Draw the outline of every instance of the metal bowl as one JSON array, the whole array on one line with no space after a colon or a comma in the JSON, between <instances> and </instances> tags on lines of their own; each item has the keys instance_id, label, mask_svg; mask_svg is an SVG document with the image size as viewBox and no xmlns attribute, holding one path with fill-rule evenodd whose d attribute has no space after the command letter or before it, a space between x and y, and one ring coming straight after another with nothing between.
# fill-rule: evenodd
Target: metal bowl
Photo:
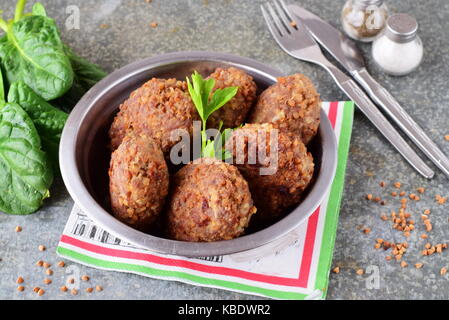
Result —
<instances>
[{"instance_id":1,"label":"metal bowl","mask_svg":"<svg viewBox=\"0 0 449 320\"><path fill-rule=\"evenodd\" d=\"M319 133L311 145L316 164L316 172L314 181L302 203L283 219L267 228L232 240L207 243L194 243L175 241L140 232L124 224L115 218L109 211L107 170L109 165L110 153L107 148L108 141L107 132L120 105L132 92L152 77L184 79L195 70L205 75L210 74L215 68L232 66L243 69L253 77L261 91L276 82L281 73L253 60L227 54L207 52L181 52L161 55L131 64L113 73L93 87L81 100L71 113L62 135L60 151L60 165L65 185L77 205L96 223L115 236L141 247L160 253L192 257L200 257L231 254L256 248L279 239L303 223L316 209L321 203L333 180L335 174L337 161L337 144L333 130L326 114L322 111Z\"/></svg>"}]
</instances>

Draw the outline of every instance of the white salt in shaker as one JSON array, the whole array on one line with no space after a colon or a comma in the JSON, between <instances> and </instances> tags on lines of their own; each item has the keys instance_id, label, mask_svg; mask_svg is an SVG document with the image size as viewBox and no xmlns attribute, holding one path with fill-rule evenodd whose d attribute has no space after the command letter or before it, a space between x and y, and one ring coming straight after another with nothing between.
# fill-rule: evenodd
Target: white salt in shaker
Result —
<instances>
[{"instance_id":1,"label":"white salt in shaker","mask_svg":"<svg viewBox=\"0 0 449 320\"><path fill-rule=\"evenodd\" d=\"M421 40L417 34L418 26L416 19L406 14L396 14L388 17L386 28L373 43L372 48L372 53L374 60L379 67L389 74L399 76L408 74L417 68L421 63L423 56L423 46Z\"/></svg>"}]
</instances>

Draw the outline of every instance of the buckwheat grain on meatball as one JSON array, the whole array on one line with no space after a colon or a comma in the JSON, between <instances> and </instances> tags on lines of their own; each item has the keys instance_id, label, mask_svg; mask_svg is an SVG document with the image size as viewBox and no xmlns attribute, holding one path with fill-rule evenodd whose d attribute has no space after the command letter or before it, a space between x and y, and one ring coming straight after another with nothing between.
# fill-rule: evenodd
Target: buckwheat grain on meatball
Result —
<instances>
[{"instance_id":1,"label":"buckwheat grain on meatball","mask_svg":"<svg viewBox=\"0 0 449 320\"><path fill-rule=\"evenodd\" d=\"M239 87L236 96L220 109L210 116L208 123L209 128L218 128L220 121L223 121L223 128L232 128L237 127L243 123L256 100L257 87L252 77L242 70L232 67L226 69L218 68L208 77L215 79L216 82L214 90L235 86Z\"/></svg>"},{"instance_id":2,"label":"buckwheat grain on meatball","mask_svg":"<svg viewBox=\"0 0 449 320\"><path fill-rule=\"evenodd\" d=\"M193 120L199 119L187 89L187 83L173 79L159 79L153 78L141 87L134 91L126 101L120 106L120 110L114 120L109 132L112 150L116 150L128 132L132 131L138 134L142 133L154 139L161 148L163 153L167 155L171 149L179 140L172 140L171 133L178 129L182 129L187 130L191 135L193 130Z\"/></svg>"},{"instance_id":3,"label":"buckwheat grain on meatball","mask_svg":"<svg viewBox=\"0 0 449 320\"><path fill-rule=\"evenodd\" d=\"M284 215L288 209L300 203L304 191L308 186L313 176L314 170L313 156L309 153L299 137L294 133L277 130L272 124L248 124L241 128L235 130L227 146L230 151L232 149L234 163L248 182L258 213L255 218L259 224L267 225L274 222ZM272 142L277 140L277 148Z\"/></svg>"},{"instance_id":4,"label":"buckwheat grain on meatball","mask_svg":"<svg viewBox=\"0 0 449 320\"><path fill-rule=\"evenodd\" d=\"M162 151L154 140L144 135L128 134L115 152L113 152L109 170L111 206L114 214L117 218L128 225L140 230L146 230L158 217L163 207L169 191L169 175L167 167Z\"/></svg>"},{"instance_id":5,"label":"buckwheat grain on meatball","mask_svg":"<svg viewBox=\"0 0 449 320\"><path fill-rule=\"evenodd\" d=\"M236 167L214 159L207 158L196 160L183 168L177 173L174 179L170 203L167 214L169 235L173 239L192 242L208 242L233 239L243 234L250 221L252 215L256 212L247 183Z\"/></svg>"},{"instance_id":6,"label":"buckwheat grain on meatball","mask_svg":"<svg viewBox=\"0 0 449 320\"><path fill-rule=\"evenodd\" d=\"M316 134L318 130L320 122L320 115L321 101L319 95L310 79L301 74L296 74L290 76L278 78L278 82L264 91L260 96L258 101L249 118L249 123L271 123L275 127L285 131L289 131L299 135L306 145L311 141Z\"/></svg>"}]
</instances>

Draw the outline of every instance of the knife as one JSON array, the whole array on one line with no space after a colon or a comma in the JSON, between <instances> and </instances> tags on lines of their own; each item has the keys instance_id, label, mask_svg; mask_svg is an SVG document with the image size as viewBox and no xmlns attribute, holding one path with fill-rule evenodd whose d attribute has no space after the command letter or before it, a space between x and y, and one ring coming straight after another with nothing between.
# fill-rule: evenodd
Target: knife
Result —
<instances>
[{"instance_id":1,"label":"knife","mask_svg":"<svg viewBox=\"0 0 449 320\"><path fill-rule=\"evenodd\" d=\"M362 55L355 43L338 30L311 12L297 5L288 5L288 9L301 20L319 44L334 57L351 75L366 91L373 101L385 111L392 119L434 164L449 178L449 159L429 137L424 131L411 117L388 91L383 87L370 75L365 67L365 63Z\"/></svg>"}]
</instances>

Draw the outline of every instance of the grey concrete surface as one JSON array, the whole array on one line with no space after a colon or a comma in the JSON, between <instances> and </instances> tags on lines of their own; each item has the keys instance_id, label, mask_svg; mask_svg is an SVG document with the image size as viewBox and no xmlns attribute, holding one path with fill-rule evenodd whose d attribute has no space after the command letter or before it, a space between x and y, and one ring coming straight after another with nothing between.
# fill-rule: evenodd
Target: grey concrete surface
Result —
<instances>
[{"instance_id":1,"label":"grey concrete surface","mask_svg":"<svg viewBox=\"0 0 449 320\"><path fill-rule=\"evenodd\" d=\"M433 244L449 241L448 205L437 205L434 198L437 193L447 197L449 190L449 182L439 171L433 181L427 181L414 172L398 154L361 114L356 113L344 194L336 240L333 266L341 266L341 272L330 276L328 299L449 299L449 277L440 275L441 267L449 267L447 252L423 258L420 253L426 242L418 237L425 230L418 213L426 208L432 209L431 219L434 227L427 241ZM153 0L150 4L143 0L41 0L47 7L48 14L56 19L62 30L62 36L76 51L110 71L142 58L168 52L184 50L210 50L231 53L256 59L288 74L301 72L312 78L324 100L344 100L344 96L324 71L314 66L293 59L282 52L268 33L259 10L262 0ZM87 294L83 290L76 296L60 293L58 287L64 283L67 276L64 270L54 267L53 284L45 287L46 293L42 298L31 292L31 288L42 283L45 274L33 265L39 258L54 264L60 260L56 257L55 249L73 203L61 181L57 181L52 191L52 196L41 211L31 216L22 217L0 214L0 299L252 299L256 297L214 289L201 288L174 282L160 281L133 275L102 271L80 266L81 273L90 275L92 284L100 284L105 288L102 293ZM388 88L436 142L449 154L449 142L443 139L449 132L449 76L449 2L445 0L423 1L413 0L387 1L392 12L405 12L415 16L420 24L420 34L425 46L425 58L420 68L412 74L401 78L390 77L380 72L373 64L369 53L370 45L361 45L373 76ZM396 242L405 240L400 232L392 230L390 223L379 220L380 213L398 209L400 200L393 200L389 194L395 181L402 181L404 191L413 191L422 186L426 191L421 200L410 205L409 209L416 222L416 228L409 240L410 248L403 258L410 266L402 269L398 263L385 261L386 251L373 249L376 237ZM342 0L291 0L317 13L325 19L338 25ZM65 25L69 5L79 6L81 21L80 30L68 30ZM385 206L365 201L364 196L368 193L382 196L387 201ZM14 1L0 0L0 8L5 10L5 16L12 16ZM20 275L25 278L26 291L22 294L16 291L15 279ZM356 275L355 270L369 268L375 272L369 275ZM379 287L374 289L371 275L379 276ZM361 232L360 227L368 227L373 230L367 236ZM48 247L43 253L36 250L40 243ZM412 266L421 261L425 266L418 270ZM24 228L20 234L13 231L19 224ZM386 181L389 185L381 190L379 181ZM158 28L149 27L152 22L158 22Z\"/></svg>"}]
</instances>

